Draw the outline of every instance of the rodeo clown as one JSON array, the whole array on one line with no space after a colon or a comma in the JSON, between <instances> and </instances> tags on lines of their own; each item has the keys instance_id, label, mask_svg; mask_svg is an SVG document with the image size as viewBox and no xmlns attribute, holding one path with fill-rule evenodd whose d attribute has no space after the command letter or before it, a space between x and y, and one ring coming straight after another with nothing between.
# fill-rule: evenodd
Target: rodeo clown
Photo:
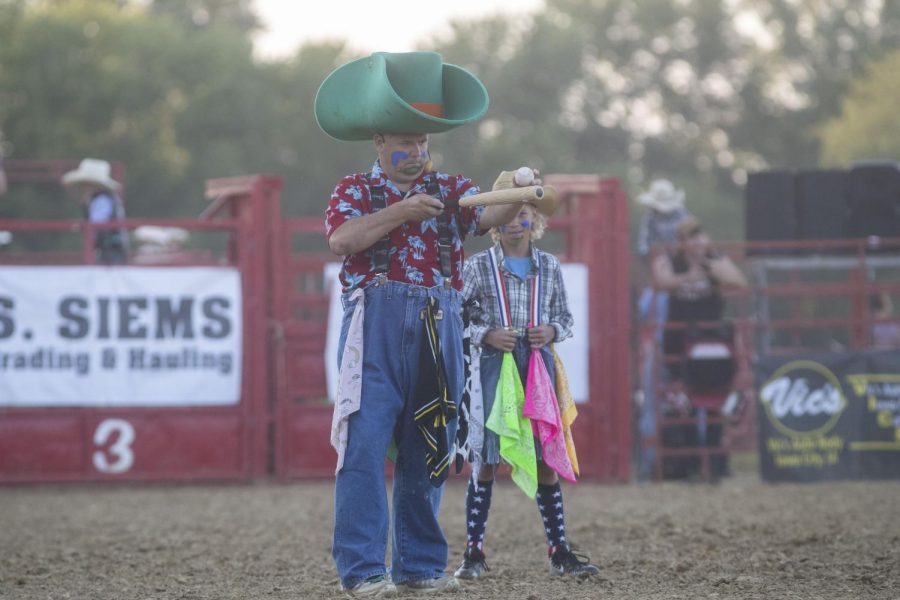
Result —
<instances>
[{"instance_id":1,"label":"rodeo clown","mask_svg":"<svg viewBox=\"0 0 900 600\"><path fill-rule=\"evenodd\" d=\"M463 294L470 318L469 333L473 347L481 349L478 369L472 368L472 377L480 377L481 403L473 393L467 407L469 438L460 444L460 450L472 463L473 470L466 497L467 544L461 565L454 575L464 579L478 578L488 569L483 546L496 467L502 460L511 466L513 481L530 497L536 499L548 541L549 573L585 577L600 573L599 568L572 551L565 534L563 503L559 475L575 483L578 465L569 427L577 414L554 343L570 337L573 323L558 259L534 246L532 242L543 237L547 216L554 212L558 200L553 188L545 187L546 193L540 201L523 205L512 220L491 231L495 246L472 256L465 264ZM513 187L514 173L503 172L493 189ZM468 386L477 392L477 382Z\"/></svg>"},{"instance_id":2,"label":"rodeo clown","mask_svg":"<svg viewBox=\"0 0 900 600\"><path fill-rule=\"evenodd\" d=\"M441 55L432 52L380 53L340 66L321 85L314 104L317 123L329 136L346 141L372 140L377 158L369 171L346 176L336 185L326 212L326 235L331 251L344 257L340 274L344 312L339 347L340 376L330 439L337 452L333 554L342 589L351 597L396 595L398 588L415 593L453 591L460 587L455 577L445 573L449 551L437 515L457 424L456 416L463 386L461 296L464 237L509 221L522 205L460 208L459 199L477 194L480 189L464 176L434 171L429 156L429 136L478 120L488 109L488 94L482 83L464 68L443 63ZM393 440L396 450L393 483L392 563L389 576L385 564L389 520L384 461Z\"/></svg>"}]
</instances>

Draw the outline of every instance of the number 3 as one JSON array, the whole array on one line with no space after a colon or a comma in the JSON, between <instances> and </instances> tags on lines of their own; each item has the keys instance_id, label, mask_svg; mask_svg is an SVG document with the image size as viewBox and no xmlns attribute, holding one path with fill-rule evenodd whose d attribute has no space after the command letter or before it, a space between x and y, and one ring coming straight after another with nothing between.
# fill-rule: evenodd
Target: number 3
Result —
<instances>
[{"instance_id":1,"label":"number 3","mask_svg":"<svg viewBox=\"0 0 900 600\"><path fill-rule=\"evenodd\" d=\"M134 456L131 446L135 438L135 432L133 426L127 421L120 419L107 419L100 423L94 434L94 444L101 448L107 444L111 438L118 434L116 439L107 450L99 449L93 455L93 464L97 470L104 473L119 474L126 472L130 469L134 461ZM108 460L107 453L116 459L112 463Z\"/></svg>"}]
</instances>

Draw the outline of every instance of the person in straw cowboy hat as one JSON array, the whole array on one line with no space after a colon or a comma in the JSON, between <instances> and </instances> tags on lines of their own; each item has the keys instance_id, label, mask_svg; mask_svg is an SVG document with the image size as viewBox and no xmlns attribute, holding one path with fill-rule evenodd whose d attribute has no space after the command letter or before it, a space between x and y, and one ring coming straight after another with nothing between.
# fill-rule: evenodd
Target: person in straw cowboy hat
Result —
<instances>
[{"instance_id":1,"label":"person in straw cowboy hat","mask_svg":"<svg viewBox=\"0 0 900 600\"><path fill-rule=\"evenodd\" d=\"M76 195L84 211L86 219L93 223L104 223L125 219L125 213L122 201L118 194L121 185L111 177L110 163L100 159L86 158L80 162L77 169L65 173L62 178L63 186ZM127 262L128 246L127 231L121 229L104 229L96 232L95 243L98 262L106 264L118 264Z\"/></svg>"},{"instance_id":2,"label":"person in straw cowboy hat","mask_svg":"<svg viewBox=\"0 0 900 600\"><path fill-rule=\"evenodd\" d=\"M573 324L558 258L537 248L533 242L543 236L547 217L556 210L556 191L547 185L544 196L551 201L524 205L512 221L491 230L494 246L469 258L465 263L463 296L470 305L471 343L480 348L479 376L482 399L480 406L469 406L469 429L483 425L476 443L469 444L473 472L469 484L465 504L467 541L462 563L455 573L458 578L477 579L487 570L483 542L490 508L495 471L501 459L512 466L514 482L538 504L547 539L551 575L597 575L600 569L572 551L566 536L560 475L574 482L578 468L569 428L577 412L566 388L564 400L557 393L557 385L565 376L552 344L571 337ZM503 173L494 188L512 187L511 173ZM513 415L517 426L507 427L506 419Z\"/></svg>"},{"instance_id":3,"label":"person in straw cowboy hat","mask_svg":"<svg viewBox=\"0 0 900 600\"><path fill-rule=\"evenodd\" d=\"M478 120L488 110L488 92L473 74L432 52L378 53L340 66L323 81L315 98L315 116L321 129L336 140L373 142L376 159L369 171L348 175L337 183L326 210L326 235L330 250L343 257L340 279L345 309L339 345L339 381L330 439L337 452L333 554L342 589L350 596L391 596L402 590L427 593L457 590L459 581L446 573L448 546L437 519L443 484L447 476L463 383L461 302L463 242L467 235L511 221L521 204L461 208L457 202L480 191L470 179L434 170L429 156L429 136ZM389 517L383 458L392 446L396 451L393 484L392 562L389 575L385 564Z\"/></svg>"}]
</instances>

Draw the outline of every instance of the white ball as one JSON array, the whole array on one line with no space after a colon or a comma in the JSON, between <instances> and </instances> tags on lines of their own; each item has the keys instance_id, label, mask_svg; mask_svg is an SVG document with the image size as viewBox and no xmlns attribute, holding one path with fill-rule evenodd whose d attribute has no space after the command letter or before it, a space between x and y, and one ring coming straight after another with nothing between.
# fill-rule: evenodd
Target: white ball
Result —
<instances>
[{"instance_id":1,"label":"white ball","mask_svg":"<svg viewBox=\"0 0 900 600\"><path fill-rule=\"evenodd\" d=\"M517 186L528 186L532 184L534 180L534 173L532 169L524 166L519 168L516 172L514 176L514 180Z\"/></svg>"}]
</instances>

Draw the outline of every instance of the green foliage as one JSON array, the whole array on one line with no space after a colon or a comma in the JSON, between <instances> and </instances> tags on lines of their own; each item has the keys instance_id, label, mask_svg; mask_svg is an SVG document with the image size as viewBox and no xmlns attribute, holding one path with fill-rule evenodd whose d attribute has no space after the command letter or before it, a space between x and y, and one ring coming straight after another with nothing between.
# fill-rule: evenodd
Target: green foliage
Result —
<instances>
[{"instance_id":1,"label":"green foliage","mask_svg":"<svg viewBox=\"0 0 900 600\"><path fill-rule=\"evenodd\" d=\"M108 2L70 2L56 6L31 8L23 12L7 42L0 48L1 63L7 66L0 75L0 94L9 99L1 115L5 137L10 139L17 157L40 158L80 158L90 155L126 163L128 202L140 214L179 216L196 214L203 203L198 194L205 177L235 174L245 167L253 146L237 142L252 135L241 127L226 127L243 117L254 132L253 121L245 116L256 114L256 105L265 99L263 82L252 60L250 43L231 29L214 27L185 36L181 26L168 17L151 18L140 9L118 10ZM191 125L202 119L207 129L200 131ZM196 200L184 201L192 193Z\"/></svg>"},{"instance_id":2,"label":"green foliage","mask_svg":"<svg viewBox=\"0 0 900 600\"><path fill-rule=\"evenodd\" d=\"M896 121L889 118L892 99L897 97L897 61L877 63L854 90L836 121L848 83L900 42L900 3L866 0L855 2L772 0L550 0L528 20L493 17L452 23L452 37L434 47L447 61L467 67L483 79L491 96L491 109L481 123L432 137L432 152L439 168L464 173L488 187L498 171L530 163L546 173L603 173L621 177L633 198L655 177L666 177L687 190L687 206L702 218L717 239L739 240L742 230L741 185L748 171L769 167L813 166L819 158L819 133L824 122L825 159L835 163L875 153L896 156ZM319 130L312 113L317 86L333 68L353 57L342 44L306 45L290 58L264 63L254 58L250 34L260 26L251 0L0 0L0 122L6 153L15 158L103 158L125 162L128 210L132 216L194 216L206 205L201 193L206 178L268 172L285 178L284 204L291 215L321 215L336 181L347 172L368 170L375 156L370 143L335 142ZM0 203L0 216L46 214L55 205L26 190L13 192ZM71 205L59 201L61 215L72 215Z\"/></svg>"},{"instance_id":3,"label":"green foliage","mask_svg":"<svg viewBox=\"0 0 900 600\"><path fill-rule=\"evenodd\" d=\"M367 142L340 142L331 138L319 129L314 117L314 98L319 85L333 69L356 56L348 55L342 45L305 45L290 61L264 66L272 80L271 86L265 91L275 99L275 111L271 123L273 129L267 139L269 146L267 153L270 159L268 170L282 176L285 182L283 204L288 214L299 216L323 215L332 191L339 179L348 173L369 170L375 159L373 145Z\"/></svg>"},{"instance_id":4,"label":"green foliage","mask_svg":"<svg viewBox=\"0 0 900 600\"><path fill-rule=\"evenodd\" d=\"M250 33L260 28L260 22L254 11L252 0L149 0L148 9L155 14L167 15L175 18L181 24L188 27L205 28L213 26L225 26L236 29L243 33Z\"/></svg>"},{"instance_id":5,"label":"green foliage","mask_svg":"<svg viewBox=\"0 0 900 600\"><path fill-rule=\"evenodd\" d=\"M855 161L865 159L889 159L900 161L900 121L897 117L897 102L900 97L900 51L896 51L871 65L864 76L853 82L850 93L843 99L841 114L827 123L822 129L822 163L827 166L845 167Z\"/></svg>"},{"instance_id":6,"label":"green foliage","mask_svg":"<svg viewBox=\"0 0 900 600\"><path fill-rule=\"evenodd\" d=\"M621 176L633 197L655 177L667 177L688 191L687 207L703 219L717 239L740 240L743 236L742 185L749 171L770 167L815 166L818 155L817 124L835 114L850 75L860 72L867 60L900 43L900 4L866 0L850 4L818 0L800 3L787 0L686 0L674 3L667 0L549 0L528 27L500 20L455 24L453 39L439 49L453 62L465 64L481 75L492 95L492 108L479 131L452 133L473 150L461 160L474 172L497 169L503 159L514 165L530 161L552 172L612 172Z\"/></svg>"}]
</instances>

